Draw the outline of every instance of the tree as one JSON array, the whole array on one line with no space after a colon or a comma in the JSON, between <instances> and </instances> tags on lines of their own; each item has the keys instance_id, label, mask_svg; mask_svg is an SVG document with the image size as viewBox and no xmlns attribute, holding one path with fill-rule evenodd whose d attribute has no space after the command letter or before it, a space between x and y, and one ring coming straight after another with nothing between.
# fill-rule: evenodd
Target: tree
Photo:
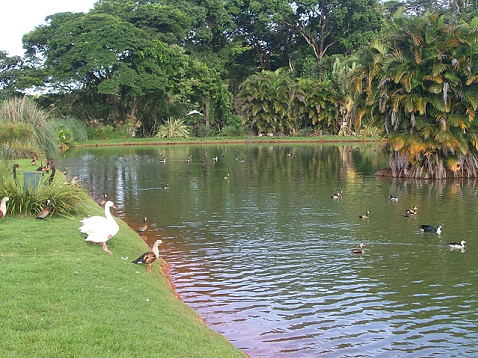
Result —
<instances>
[{"instance_id":1,"label":"tree","mask_svg":"<svg viewBox=\"0 0 478 358\"><path fill-rule=\"evenodd\" d=\"M0 51L0 89L3 97L7 97L12 95L16 92L17 88L17 83L21 74L21 70L23 63L20 56L9 56L7 51Z\"/></svg>"},{"instance_id":2,"label":"tree","mask_svg":"<svg viewBox=\"0 0 478 358\"><path fill-rule=\"evenodd\" d=\"M77 14L63 13L50 16L49 24L38 28L25 36L24 41L30 56L37 55L45 56L44 65L50 75L50 83L58 92L71 93L86 91L91 92L94 96L107 98L109 103L108 118L123 123L129 118L134 122L138 117L137 112L141 101L147 97L155 97L166 98L168 93L178 92L182 76L188 71L184 69L189 66L188 58L178 46L170 46L153 38L143 30L120 18L107 14Z\"/></svg>"},{"instance_id":3,"label":"tree","mask_svg":"<svg viewBox=\"0 0 478 358\"><path fill-rule=\"evenodd\" d=\"M312 49L316 59L319 63L327 54L347 54L372 40L382 28L382 15L379 10L378 2L374 0L301 0L290 4L290 10L279 14L278 18L285 23L301 36Z\"/></svg>"},{"instance_id":4,"label":"tree","mask_svg":"<svg viewBox=\"0 0 478 358\"><path fill-rule=\"evenodd\" d=\"M337 134L337 120L339 115L337 106L338 100L334 92L330 90L328 82L321 83L308 79L295 79L290 71L283 68L273 72L265 71L249 77L241 86L241 90L239 94L240 111L244 119L244 124L248 124L251 129L260 134L275 133L290 135L295 135L300 129L311 127L317 131L322 131Z\"/></svg>"},{"instance_id":5,"label":"tree","mask_svg":"<svg viewBox=\"0 0 478 358\"><path fill-rule=\"evenodd\" d=\"M362 54L361 65L356 68L352 75L352 85L357 93L363 93L366 111L372 114L372 121L384 127L383 150L389 154L391 175L418 178L444 178L452 176L463 176L476 177L478 173L478 137L475 119L478 105L478 50L475 45L477 39L478 17L468 22L450 23L442 16L429 14L419 18L407 18L399 15L395 18L393 32L382 42L378 41Z\"/></svg>"}]
</instances>

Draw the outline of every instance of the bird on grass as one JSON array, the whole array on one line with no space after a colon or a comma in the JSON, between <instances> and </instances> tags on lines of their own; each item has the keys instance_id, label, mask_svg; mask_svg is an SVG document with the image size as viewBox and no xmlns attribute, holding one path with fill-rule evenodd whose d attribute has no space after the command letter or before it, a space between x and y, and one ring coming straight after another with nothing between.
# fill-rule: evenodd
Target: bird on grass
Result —
<instances>
[{"instance_id":1,"label":"bird on grass","mask_svg":"<svg viewBox=\"0 0 478 358\"><path fill-rule=\"evenodd\" d=\"M30 163L30 165L35 165L37 164L38 156L35 155Z\"/></svg>"},{"instance_id":2,"label":"bird on grass","mask_svg":"<svg viewBox=\"0 0 478 358\"><path fill-rule=\"evenodd\" d=\"M460 243L456 242L449 243L450 249L459 250L464 250L465 248L466 241L462 240Z\"/></svg>"},{"instance_id":3,"label":"bird on grass","mask_svg":"<svg viewBox=\"0 0 478 358\"><path fill-rule=\"evenodd\" d=\"M50 185L53 181L56 171L56 167L54 166L50 166L47 168L51 169L51 173L47 180L45 181L45 185L46 184Z\"/></svg>"},{"instance_id":4,"label":"bird on grass","mask_svg":"<svg viewBox=\"0 0 478 358\"><path fill-rule=\"evenodd\" d=\"M78 186L78 181L79 177L76 175L73 176L69 179L68 184L74 186Z\"/></svg>"},{"instance_id":5,"label":"bird on grass","mask_svg":"<svg viewBox=\"0 0 478 358\"><path fill-rule=\"evenodd\" d=\"M357 254L363 254L365 251L364 246L365 248L365 244L363 243L362 243L358 246L360 246L360 249L354 249L353 248L352 253Z\"/></svg>"},{"instance_id":6,"label":"bird on grass","mask_svg":"<svg viewBox=\"0 0 478 358\"><path fill-rule=\"evenodd\" d=\"M436 228L430 225L420 225L420 230L423 232L428 232L432 233L441 234L441 230L444 225L443 223L440 223Z\"/></svg>"},{"instance_id":7,"label":"bird on grass","mask_svg":"<svg viewBox=\"0 0 478 358\"><path fill-rule=\"evenodd\" d=\"M19 184L18 183L17 172L17 170L21 170L21 168L19 164L15 163L13 166L13 176L15 183Z\"/></svg>"},{"instance_id":8,"label":"bird on grass","mask_svg":"<svg viewBox=\"0 0 478 358\"><path fill-rule=\"evenodd\" d=\"M103 194L103 198L97 203L101 206L104 206L107 201L108 201L107 196L107 194Z\"/></svg>"},{"instance_id":9,"label":"bird on grass","mask_svg":"<svg viewBox=\"0 0 478 358\"><path fill-rule=\"evenodd\" d=\"M359 215L359 218L366 219L368 219L370 214L370 212L368 211L366 211L365 215Z\"/></svg>"},{"instance_id":10,"label":"bird on grass","mask_svg":"<svg viewBox=\"0 0 478 358\"><path fill-rule=\"evenodd\" d=\"M147 222L147 218L145 216L143 219L143 224L138 228L137 232L142 233L143 233L147 230L148 226L146 220Z\"/></svg>"},{"instance_id":11,"label":"bird on grass","mask_svg":"<svg viewBox=\"0 0 478 358\"><path fill-rule=\"evenodd\" d=\"M0 202L0 219L6 216L7 209L6 208L6 202L10 200L9 197L3 197L1 201Z\"/></svg>"},{"instance_id":12,"label":"bird on grass","mask_svg":"<svg viewBox=\"0 0 478 358\"><path fill-rule=\"evenodd\" d=\"M157 240L154 244L152 248L152 251L149 251L143 254L135 260L132 261L132 263L139 264L146 264L147 266L148 271L152 273L151 264L159 258L159 251L158 247L162 242L162 240Z\"/></svg>"},{"instance_id":13,"label":"bird on grass","mask_svg":"<svg viewBox=\"0 0 478 358\"><path fill-rule=\"evenodd\" d=\"M115 220L110 212L110 208L116 208L111 200L105 203L105 217L99 216L93 216L82 220L83 225L78 229L83 233L89 234L85 239L85 241L89 241L95 243L101 243L103 247L103 250L111 254L112 252L107 248L106 243L109 239L113 237L119 231L119 227Z\"/></svg>"},{"instance_id":14,"label":"bird on grass","mask_svg":"<svg viewBox=\"0 0 478 358\"><path fill-rule=\"evenodd\" d=\"M51 202L48 198L45 203L45 206L43 210L36 216L36 219L40 219L42 220L46 218L50 213L51 210L49 206Z\"/></svg>"}]
</instances>

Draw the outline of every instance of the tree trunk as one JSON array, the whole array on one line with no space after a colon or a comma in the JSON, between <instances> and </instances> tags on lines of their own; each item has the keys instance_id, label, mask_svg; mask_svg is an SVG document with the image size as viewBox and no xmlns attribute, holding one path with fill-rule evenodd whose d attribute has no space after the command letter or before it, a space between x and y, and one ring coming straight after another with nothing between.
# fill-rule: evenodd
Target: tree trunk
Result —
<instances>
[{"instance_id":1,"label":"tree trunk","mask_svg":"<svg viewBox=\"0 0 478 358\"><path fill-rule=\"evenodd\" d=\"M209 92L206 98L205 105L205 122L206 126L209 126L210 124L210 99Z\"/></svg>"}]
</instances>

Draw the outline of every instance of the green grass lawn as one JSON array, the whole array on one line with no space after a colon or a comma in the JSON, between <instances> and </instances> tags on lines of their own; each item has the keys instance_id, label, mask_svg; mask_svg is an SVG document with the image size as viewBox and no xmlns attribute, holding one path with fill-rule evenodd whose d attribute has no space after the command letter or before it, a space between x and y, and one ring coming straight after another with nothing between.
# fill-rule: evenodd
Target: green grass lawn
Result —
<instances>
[{"instance_id":1,"label":"green grass lawn","mask_svg":"<svg viewBox=\"0 0 478 358\"><path fill-rule=\"evenodd\" d=\"M244 355L222 336L209 329L193 310L176 298L160 268L164 261L153 262L153 274L147 271L146 266L130 263L148 249L140 237L123 222L117 219L120 226L120 232L107 243L112 255L105 252L100 245L95 245L84 241L84 235L79 232L81 217L52 217L42 221L30 216L7 216L0 220L0 266L1 270L0 291L0 357L205 357L243 357ZM85 214L104 215L104 210L91 200L85 203Z\"/></svg>"},{"instance_id":2,"label":"green grass lawn","mask_svg":"<svg viewBox=\"0 0 478 358\"><path fill-rule=\"evenodd\" d=\"M230 137L221 137L191 138L187 139L173 138L169 140L162 138L140 138L126 137L122 139L94 140L89 140L85 142L77 143L74 146L100 146L131 145L137 145L186 144L219 143L276 143L286 142L290 143L299 142L350 142L363 141L363 136L345 136L329 135L327 136L301 137L270 137L264 136L260 137L256 136ZM371 142L379 140L378 138L367 137L366 139Z\"/></svg>"}]
</instances>

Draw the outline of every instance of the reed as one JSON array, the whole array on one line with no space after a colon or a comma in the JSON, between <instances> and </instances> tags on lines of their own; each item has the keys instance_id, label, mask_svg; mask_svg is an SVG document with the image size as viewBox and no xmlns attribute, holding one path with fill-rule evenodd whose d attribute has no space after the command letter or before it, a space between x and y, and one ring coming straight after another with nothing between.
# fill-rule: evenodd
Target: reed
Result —
<instances>
[{"instance_id":1,"label":"reed","mask_svg":"<svg viewBox=\"0 0 478 358\"><path fill-rule=\"evenodd\" d=\"M52 126L48 112L41 109L31 100L26 97L20 98L14 98L4 101L0 108L0 120L7 123L23 123L33 128L33 138L37 148L43 152L48 158L54 158L58 155L57 136ZM28 138L16 137L13 140L9 142L10 147L14 147L18 143L23 143L28 142Z\"/></svg>"}]
</instances>

